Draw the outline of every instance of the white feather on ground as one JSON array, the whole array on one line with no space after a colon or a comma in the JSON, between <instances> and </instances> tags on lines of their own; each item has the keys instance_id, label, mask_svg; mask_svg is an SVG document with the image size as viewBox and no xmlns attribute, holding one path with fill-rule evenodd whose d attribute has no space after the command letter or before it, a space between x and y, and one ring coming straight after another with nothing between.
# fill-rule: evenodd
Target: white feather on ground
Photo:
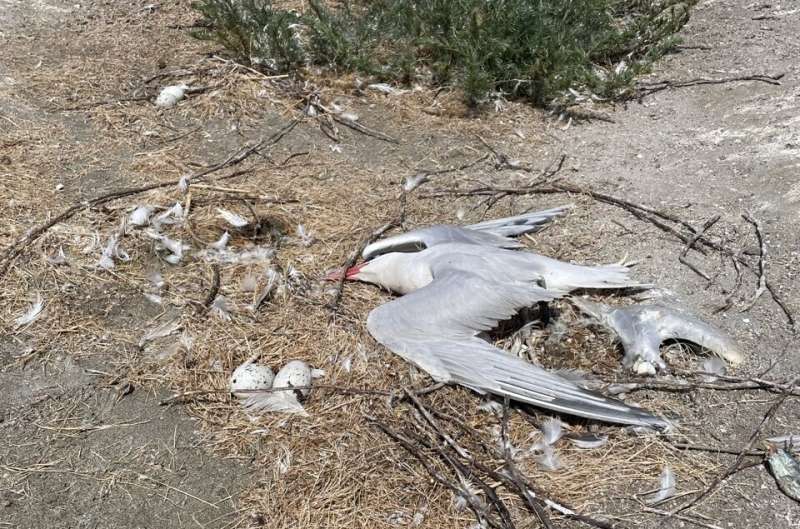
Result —
<instances>
[{"instance_id":1,"label":"white feather on ground","mask_svg":"<svg viewBox=\"0 0 800 529\"><path fill-rule=\"evenodd\" d=\"M542 453L534 457L537 463L546 471L554 471L559 469L562 465L560 460L554 449L551 445L545 445L541 451Z\"/></svg>"},{"instance_id":2,"label":"white feather on ground","mask_svg":"<svg viewBox=\"0 0 800 529\"><path fill-rule=\"evenodd\" d=\"M240 251L233 251L228 249L218 250L214 249L198 251L195 255L207 262L225 264L253 264L271 260L275 253L272 248L260 246Z\"/></svg>"},{"instance_id":3,"label":"white feather on ground","mask_svg":"<svg viewBox=\"0 0 800 529\"><path fill-rule=\"evenodd\" d=\"M62 247L60 246L58 251L55 255L51 256L46 256L46 259L49 264L57 266L60 265L68 265L68 260Z\"/></svg>"},{"instance_id":4,"label":"white feather on ground","mask_svg":"<svg viewBox=\"0 0 800 529\"><path fill-rule=\"evenodd\" d=\"M97 263L97 266L106 270L112 270L115 266L115 258L121 261L129 261L130 259L129 255L123 250L119 249L119 238L117 234L112 234L103 250L100 258Z\"/></svg>"},{"instance_id":5,"label":"white feather on ground","mask_svg":"<svg viewBox=\"0 0 800 529\"><path fill-rule=\"evenodd\" d=\"M159 230L161 225L181 224L184 220L184 212L183 207L178 201L174 205L156 217L151 223L156 228L154 229Z\"/></svg>"},{"instance_id":6,"label":"white feather on ground","mask_svg":"<svg viewBox=\"0 0 800 529\"><path fill-rule=\"evenodd\" d=\"M24 314L15 319L15 326L17 329L29 325L39 318L44 307L44 303L40 293L37 293L35 301Z\"/></svg>"},{"instance_id":7,"label":"white feather on ground","mask_svg":"<svg viewBox=\"0 0 800 529\"><path fill-rule=\"evenodd\" d=\"M228 231L225 231L219 239L215 242L209 245L213 249L220 251L225 250L231 237Z\"/></svg>"},{"instance_id":8,"label":"white feather on ground","mask_svg":"<svg viewBox=\"0 0 800 529\"><path fill-rule=\"evenodd\" d=\"M582 435L584 436L566 437L575 447L582 449L596 449L606 445L608 442L608 437L592 434Z\"/></svg>"},{"instance_id":9,"label":"white feather on ground","mask_svg":"<svg viewBox=\"0 0 800 529\"><path fill-rule=\"evenodd\" d=\"M149 206L138 206L130 215L127 221L129 225L136 226L143 226L149 223L150 217L153 211L153 208Z\"/></svg>"},{"instance_id":10,"label":"white feather on ground","mask_svg":"<svg viewBox=\"0 0 800 529\"><path fill-rule=\"evenodd\" d=\"M675 495L676 491L676 477L671 468L668 465L664 467L660 476L660 484L659 489L656 493L647 503L652 505L657 504Z\"/></svg>"},{"instance_id":11,"label":"white feather on ground","mask_svg":"<svg viewBox=\"0 0 800 529\"><path fill-rule=\"evenodd\" d=\"M560 420L556 418L549 418L542 423L543 440L548 445L552 445L562 437L563 433L562 424Z\"/></svg>"},{"instance_id":12,"label":"white feather on ground","mask_svg":"<svg viewBox=\"0 0 800 529\"><path fill-rule=\"evenodd\" d=\"M231 316L230 311L225 297L219 294L213 301L210 308L212 313L219 318L224 321L231 321Z\"/></svg>"},{"instance_id":13,"label":"white feather on ground","mask_svg":"<svg viewBox=\"0 0 800 529\"><path fill-rule=\"evenodd\" d=\"M156 98L155 105L162 108L170 108L176 105L180 100L184 99L186 91L189 87L185 84L181 83L182 84L168 86L164 87Z\"/></svg>"},{"instance_id":14,"label":"white feather on ground","mask_svg":"<svg viewBox=\"0 0 800 529\"><path fill-rule=\"evenodd\" d=\"M406 178L403 184L403 190L406 192L410 192L429 180L427 176L423 174L419 174Z\"/></svg>"},{"instance_id":15,"label":"white feather on ground","mask_svg":"<svg viewBox=\"0 0 800 529\"><path fill-rule=\"evenodd\" d=\"M179 316L176 316L153 327L146 332L140 340L139 347L143 347L147 343L154 340L168 336L180 330L182 327Z\"/></svg>"},{"instance_id":16,"label":"white feather on ground","mask_svg":"<svg viewBox=\"0 0 800 529\"><path fill-rule=\"evenodd\" d=\"M190 181L190 176L184 175L179 179L178 188L181 193L184 194L188 191L191 182Z\"/></svg>"},{"instance_id":17,"label":"white feather on ground","mask_svg":"<svg viewBox=\"0 0 800 529\"><path fill-rule=\"evenodd\" d=\"M300 238L303 246L308 247L312 245L315 241L314 236L310 235L303 224L299 224L297 227L297 234Z\"/></svg>"},{"instance_id":18,"label":"white feather on ground","mask_svg":"<svg viewBox=\"0 0 800 529\"><path fill-rule=\"evenodd\" d=\"M248 225L249 221L245 218L235 213L221 208L217 208L217 213L218 211L220 217L233 227L238 228L242 228Z\"/></svg>"}]
</instances>

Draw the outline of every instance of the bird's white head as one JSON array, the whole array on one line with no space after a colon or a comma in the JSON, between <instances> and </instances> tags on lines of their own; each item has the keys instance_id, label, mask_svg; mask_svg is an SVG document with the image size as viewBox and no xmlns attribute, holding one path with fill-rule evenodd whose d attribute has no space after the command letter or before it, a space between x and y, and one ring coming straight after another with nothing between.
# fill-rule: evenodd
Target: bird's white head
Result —
<instances>
[{"instance_id":1,"label":"bird's white head","mask_svg":"<svg viewBox=\"0 0 800 529\"><path fill-rule=\"evenodd\" d=\"M333 271L326 276L326 280L341 280L343 275L345 280L361 281L377 285L397 293L404 294L426 285L431 281L432 277L429 270L420 268L413 258L419 254L395 252L380 255L371 260L363 262L346 269Z\"/></svg>"}]
</instances>

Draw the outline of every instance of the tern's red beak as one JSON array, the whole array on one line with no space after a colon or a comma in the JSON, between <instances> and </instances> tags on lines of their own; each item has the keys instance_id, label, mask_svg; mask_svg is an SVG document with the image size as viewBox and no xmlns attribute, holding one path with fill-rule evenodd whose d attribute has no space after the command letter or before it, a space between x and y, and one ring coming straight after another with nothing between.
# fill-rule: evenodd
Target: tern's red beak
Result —
<instances>
[{"instance_id":1,"label":"tern's red beak","mask_svg":"<svg viewBox=\"0 0 800 529\"><path fill-rule=\"evenodd\" d=\"M366 263L362 263L346 269L337 269L332 271L326 275L324 279L328 281L340 281L344 275L344 279L353 279L361 270Z\"/></svg>"}]
</instances>

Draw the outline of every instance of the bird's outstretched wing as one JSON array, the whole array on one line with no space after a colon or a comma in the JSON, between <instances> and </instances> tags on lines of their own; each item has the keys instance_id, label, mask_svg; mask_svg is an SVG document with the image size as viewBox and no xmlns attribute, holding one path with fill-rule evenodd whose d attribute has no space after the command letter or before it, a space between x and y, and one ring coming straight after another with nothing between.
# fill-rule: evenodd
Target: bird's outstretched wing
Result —
<instances>
[{"instance_id":1,"label":"bird's outstretched wing","mask_svg":"<svg viewBox=\"0 0 800 529\"><path fill-rule=\"evenodd\" d=\"M382 254L392 252L417 252L439 244L455 242L512 249L522 247L520 243L510 237L536 231L556 217L565 213L573 205L568 205L542 211L534 212L522 215L488 221L464 227L449 225L436 225L418 229L377 241L367 246L362 253L362 257L367 260Z\"/></svg>"},{"instance_id":2,"label":"bird's outstretched wing","mask_svg":"<svg viewBox=\"0 0 800 529\"><path fill-rule=\"evenodd\" d=\"M550 410L608 422L666 428L666 422L644 411L584 389L571 382L497 348L478 337L479 333L493 329L501 321L509 318L522 308L558 296L527 282L491 282L469 273L455 271L442 274L429 285L374 309L368 317L367 326L373 337L395 353L426 371L437 381L460 384L482 393L491 393Z\"/></svg>"}]
</instances>

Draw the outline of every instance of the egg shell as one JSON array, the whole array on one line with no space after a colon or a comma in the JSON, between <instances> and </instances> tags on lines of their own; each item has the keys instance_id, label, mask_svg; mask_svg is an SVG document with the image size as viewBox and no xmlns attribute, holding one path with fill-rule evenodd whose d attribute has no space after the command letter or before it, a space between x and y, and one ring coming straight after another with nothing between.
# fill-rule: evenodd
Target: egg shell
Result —
<instances>
[{"instance_id":1,"label":"egg shell","mask_svg":"<svg viewBox=\"0 0 800 529\"><path fill-rule=\"evenodd\" d=\"M251 395L245 393L238 393L242 390L251 390L268 389L272 387L275 377L272 370L267 366L250 363L246 363L239 366L232 374L230 380L230 389L233 394L240 398L246 398Z\"/></svg>"},{"instance_id":2,"label":"egg shell","mask_svg":"<svg viewBox=\"0 0 800 529\"><path fill-rule=\"evenodd\" d=\"M303 397L307 396L310 390L306 387L312 384L312 370L308 364L299 360L294 360L289 362L279 371L275 377L273 387L305 387L307 388L297 390Z\"/></svg>"}]
</instances>

